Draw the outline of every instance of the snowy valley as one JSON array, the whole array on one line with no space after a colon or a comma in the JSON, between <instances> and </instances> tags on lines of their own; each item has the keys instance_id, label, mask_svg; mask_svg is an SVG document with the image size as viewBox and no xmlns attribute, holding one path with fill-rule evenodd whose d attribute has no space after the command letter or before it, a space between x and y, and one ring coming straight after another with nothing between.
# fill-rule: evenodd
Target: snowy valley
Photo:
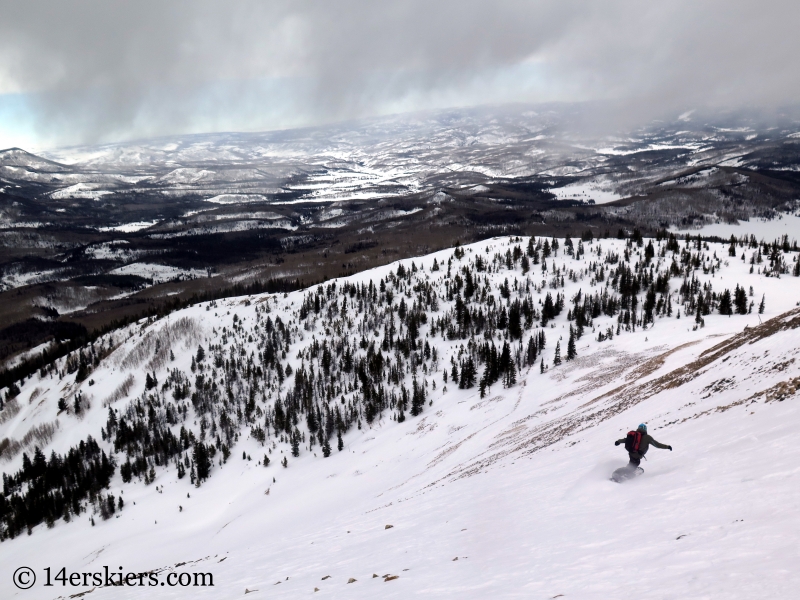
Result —
<instances>
[{"instance_id":1,"label":"snowy valley","mask_svg":"<svg viewBox=\"0 0 800 600\"><path fill-rule=\"evenodd\" d=\"M590 229L595 237L607 237L624 228L653 238L662 228L695 232L700 228L727 229L759 221L768 229L779 219L790 238L800 205L800 112L792 108L775 115L765 111L694 113L626 129L585 127L604 122L588 105L566 104L462 108L405 114L292 130L243 133L208 133L50 150L39 156L18 148L0 150L0 387L29 374L30 369L10 372L33 349L67 342L71 351L113 328L199 302L249 293L293 291L409 258L498 236L575 236Z\"/></svg>"},{"instance_id":2,"label":"snowy valley","mask_svg":"<svg viewBox=\"0 0 800 600\"><path fill-rule=\"evenodd\" d=\"M798 587L797 419L800 382L800 259L796 239L741 235L723 243L662 231L655 239L621 229L615 237L498 237L400 261L292 293L250 295L199 303L158 319L146 319L109 333L4 390L0 420L0 534L3 562L33 568L38 583L27 591L0 580L3 598L140 598L144 593L166 598L428 597L479 598L747 598L789 594ZM43 587L46 567L71 573L102 572L104 567L136 573L211 572L215 587L102 587L79 578L79 585ZM644 475L619 486L608 478L628 457L612 443L641 422L674 452L652 449L643 463Z\"/></svg>"}]
</instances>

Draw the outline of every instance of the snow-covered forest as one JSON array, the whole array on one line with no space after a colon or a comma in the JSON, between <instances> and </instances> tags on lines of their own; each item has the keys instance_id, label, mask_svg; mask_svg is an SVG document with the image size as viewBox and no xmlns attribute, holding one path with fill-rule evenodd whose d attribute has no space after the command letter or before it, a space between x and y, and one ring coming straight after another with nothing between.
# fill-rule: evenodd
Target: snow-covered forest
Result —
<instances>
[{"instance_id":1,"label":"snow-covered forest","mask_svg":"<svg viewBox=\"0 0 800 600\"><path fill-rule=\"evenodd\" d=\"M208 302L114 331L6 389L0 404L0 458L4 481L0 504L0 539L32 557L30 539L81 539L82 556L121 538L144 550L170 526L170 537L197 540L198 555L172 541L153 555L125 559L147 569L223 551L242 560L224 563L231 591L270 586L291 587L294 576L309 578L301 592L332 590L334 579L310 583L315 569L333 570L378 552L377 542L362 540L345 561L331 548L307 561L299 548L272 545L269 564L253 565L254 532L281 540L293 533L310 546L328 526L359 531L376 516L428 524L435 532L415 527L416 543L430 546L421 556L453 544L458 534L438 531L444 512L461 523L477 509L469 495L487 493L486 506L502 530L509 497L499 502L496 494L517 495L516 518L534 508L565 523L592 524L587 538L601 538L603 523L558 508L561 504L528 488L546 484L604 498L640 487L648 507L658 492L673 510L685 497L647 488L647 476L616 490L604 489L612 462L596 462L614 451L612 441L644 419L657 437L672 437L685 474L707 443L698 443L698 425L732 409L794 397L798 386L796 311L782 318L800 300L800 253L795 239L761 240L745 235L721 242L663 232L653 239L622 231L608 238L495 238L392 264L294 293L257 295ZM502 574L518 583L523 572L477 545L501 539L486 531L471 534L477 572L442 576L454 596L462 576L467 596L509 592ZM539 518L521 527L531 539L510 538L528 548L540 534L559 550L533 569L537 586L555 578L560 554L570 548ZM603 597L605 578L587 565L585 576L558 579L565 583L540 589L550 597L569 589L574 597ZM397 565L397 594L432 593L439 575L417 563L405 574ZM212 533L237 518L238 535L217 539ZM759 356L748 348L771 336L784 336ZM367 472L369 476L349 489L336 481ZM346 590L353 595L376 593L357 590L362 572ZM492 484L464 490L476 476ZM334 515L322 510L329 492ZM598 588L580 588L595 576ZM619 450L613 455L621 467L626 458ZM139 529L155 521L152 533ZM652 459L667 464L673 455Z\"/></svg>"}]
</instances>

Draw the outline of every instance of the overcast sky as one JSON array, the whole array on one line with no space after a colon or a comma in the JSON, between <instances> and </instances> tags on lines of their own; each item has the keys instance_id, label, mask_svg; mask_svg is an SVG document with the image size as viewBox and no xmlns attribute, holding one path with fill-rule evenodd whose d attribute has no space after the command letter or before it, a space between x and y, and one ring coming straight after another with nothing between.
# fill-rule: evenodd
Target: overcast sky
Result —
<instances>
[{"instance_id":1,"label":"overcast sky","mask_svg":"<svg viewBox=\"0 0 800 600\"><path fill-rule=\"evenodd\" d=\"M688 0L586 1L363 0L279 1L136 0L132 2L0 0L0 148L18 145L34 149L62 145L212 131L255 131L318 124L351 118L444 107L523 102L611 100L622 119L641 120L672 115L696 107L772 107L797 103L800 83L800 2Z\"/></svg>"}]
</instances>

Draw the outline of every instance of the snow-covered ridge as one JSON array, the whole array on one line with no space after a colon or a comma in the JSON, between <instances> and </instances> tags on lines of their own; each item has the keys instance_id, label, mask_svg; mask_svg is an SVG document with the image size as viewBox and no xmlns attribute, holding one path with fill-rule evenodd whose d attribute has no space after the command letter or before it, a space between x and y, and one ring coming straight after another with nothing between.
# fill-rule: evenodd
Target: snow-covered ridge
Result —
<instances>
[{"instance_id":1,"label":"snow-covered ridge","mask_svg":"<svg viewBox=\"0 0 800 600\"><path fill-rule=\"evenodd\" d=\"M0 167L20 167L26 169L34 169L42 171L57 172L67 170L66 166L50 160L37 156L19 148L10 148L8 149L0 150Z\"/></svg>"},{"instance_id":2,"label":"snow-covered ridge","mask_svg":"<svg viewBox=\"0 0 800 600\"><path fill-rule=\"evenodd\" d=\"M795 584L786 533L800 521L788 513L774 520L769 509L791 501L797 404L800 280L794 240L768 247L745 239L731 246L665 238L659 241L498 238L393 264L301 292L245 297L203 304L113 333L21 384L0 425L5 473L15 473L39 436L44 454L64 453L90 435L118 464L108 491L125 506L103 522L108 510L84 501L84 512L4 543L0 550L35 568L57 559L40 549L69 543L76 556L56 558L77 571L117 562L129 569L154 569L198 558L230 595L268 589L271 597L296 597L317 589L331 597L526 596L608 598L633 586L641 597L690 597L710 588L722 596L748 598L768 580L771 592L787 591ZM675 453L650 452L644 477L618 488L606 479L626 459L611 443L642 420ZM620 583L634 547L650 558ZM697 563L698 552L726 565L722 571ZM115 588L113 597L135 597L141 590Z\"/></svg>"}]
</instances>

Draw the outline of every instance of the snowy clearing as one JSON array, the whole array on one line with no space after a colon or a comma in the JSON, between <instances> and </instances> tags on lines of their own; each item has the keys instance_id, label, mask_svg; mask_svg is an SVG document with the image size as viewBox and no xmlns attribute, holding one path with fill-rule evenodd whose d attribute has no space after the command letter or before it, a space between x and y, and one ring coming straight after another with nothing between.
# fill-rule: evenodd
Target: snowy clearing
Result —
<instances>
[{"instance_id":1,"label":"snowy clearing","mask_svg":"<svg viewBox=\"0 0 800 600\"><path fill-rule=\"evenodd\" d=\"M128 223L116 226L102 227L98 228L99 231L106 232L112 231L126 233L131 233L146 229L158 224L159 221L156 220L152 221L141 221Z\"/></svg>"},{"instance_id":2,"label":"snowy clearing","mask_svg":"<svg viewBox=\"0 0 800 600\"><path fill-rule=\"evenodd\" d=\"M558 199L563 200L571 199L585 201L592 201L596 204L603 204L615 201L624 198L611 190L601 188L594 182L581 182L557 188L552 188L547 190L556 195Z\"/></svg>"},{"instance_id":3,"label":"snowy clearing","mask_svg":"<svg viewBox=\"0 0 800 600\"><path fill-rule=\"evenodd\" d=\"M152 279L154 283L159 283L182 279L194 279L208 276L205 271L194 269L182 269L175 267L164 265L148 263L140 263L136 262L114 269L108 273L116 275L135 275L143 277L147 279Z\"/></svg>"},{"instance_id":4,"label":"snowy clearing","mask_svg":"<svg viewBox=\"0 0 800 600\"><path fill-rule=\"evenodd\" d=\"M790 238L800 238L800 216L789 214L781 213L777 219L768 220L755 218L747 222L741 222L737 224L719 223L706 225L695 229L672 229L677 234L684 235L688 233L692 235L715 236L727 239L732 235L739 237L743 235L754 235L757 240L766 240L771 241L786 234Z\"/></svg>"}]
</instances>

